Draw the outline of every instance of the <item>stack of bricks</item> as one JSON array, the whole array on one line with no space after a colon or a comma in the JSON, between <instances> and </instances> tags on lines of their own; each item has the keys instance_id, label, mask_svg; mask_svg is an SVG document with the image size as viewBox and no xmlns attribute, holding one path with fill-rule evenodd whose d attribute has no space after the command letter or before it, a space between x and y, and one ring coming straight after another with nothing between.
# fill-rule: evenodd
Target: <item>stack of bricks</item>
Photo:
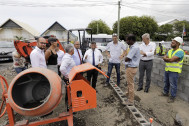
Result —
<instances>
[{"instance_id":1,"label":"stack of bricks","mask_svg":"<svg viewBox=\"0 0 189 126\"><path fill-rule=\"evenodd\" d=\"M188 63L189 63L188 61L185 61L185 62L182 69L182 73L180 74L179 75L178 83L177 88L177 96L186 101L189 102L189 64L185 64ZM153 69L151 75L151 83L156 85L162 88L164 87L164 77L165 67L165 63L161 57L155 57L153 61ZM138 71L136 77L138 80L139 76L139 72ZM186 59L185 57L186 60L188 58L189 59L189 58L188 56ZM144 81L145 83L145 78Z\"/></svg>"}]
</instances>

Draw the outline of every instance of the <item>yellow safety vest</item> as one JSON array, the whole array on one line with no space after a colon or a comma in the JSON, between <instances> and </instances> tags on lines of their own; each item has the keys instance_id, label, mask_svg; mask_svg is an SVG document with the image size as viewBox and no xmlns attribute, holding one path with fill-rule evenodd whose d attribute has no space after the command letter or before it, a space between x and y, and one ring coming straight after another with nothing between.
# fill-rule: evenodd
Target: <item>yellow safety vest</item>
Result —
<instances>
[{"instance_id":1,"label":"yellow safety vest","mask_svg":"<svg viewBox=\"0 0 189 126\"><path fill-rule=\"evenodd\" d=\"M181 61L177 62L166 62L165 67L165 71L168 71L181 73L182 69L183 61L184 57ZM180 49L178 49L172 54L173 49L169 50L168 53L168 57L171 58L179 51L183 51L184 52L183 50L179 48Z\"/></svg>"},{"instance_id":2,"label":"yellow safety vest","mask_svg":"<svg viewBox=\"0 0 189 126\"><path fill-rule=\"evenodd\" d=\"M160 49L159 45L156 49L156 54L159 54L160 53ZM163 50L162 49L162 54L165 55L166 50L164 46L162 46Z\"/></svg>"}]
</instances>

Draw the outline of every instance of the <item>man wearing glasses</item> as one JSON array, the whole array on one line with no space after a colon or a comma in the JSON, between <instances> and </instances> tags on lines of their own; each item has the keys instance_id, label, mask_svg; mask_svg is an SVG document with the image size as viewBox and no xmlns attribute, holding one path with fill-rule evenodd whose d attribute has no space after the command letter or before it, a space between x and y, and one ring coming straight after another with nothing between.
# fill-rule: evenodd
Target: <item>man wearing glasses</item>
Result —
<instances>
[{"instance_id":1,"label":"man wearing glasses","mask_svg":"<svg viewBox=\"0 0 189 126\"><path fill-rule=\"evenodd\" d=\"M32 67L34 67L47 68L45 57L44 50L46 46L46 41L43 37L39 37L37 40L37 45L33 51L32 51L30 55L30 59Z\"/></svg>"}]
</instances>

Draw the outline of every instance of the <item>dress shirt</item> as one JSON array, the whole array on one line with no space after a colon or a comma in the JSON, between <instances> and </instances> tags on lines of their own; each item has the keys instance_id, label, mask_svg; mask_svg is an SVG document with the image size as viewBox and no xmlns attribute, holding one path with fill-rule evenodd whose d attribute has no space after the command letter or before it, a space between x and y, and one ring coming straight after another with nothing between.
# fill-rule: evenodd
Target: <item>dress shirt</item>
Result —
<instances>
[{"instance_id":1,"label":"dress shirt","mask_svg":"<svg viewBox=\"0 0 189 126\"><path fill-rule=\"evenodd\" d=\"M109 50L110 52L110 56L111 56L109 60L109 62L114 63L120 63L120 58L119 57L121 56L121 52L122 48L125 52L126 48L125 45L123 43L119 42L116 44L115 44L112 42L111 42L107 44L106 52L107 51Z\"/></svg>"},{"instance_id":2,"label":"dress shirt","mask_svg":"<svg viewBox=\"0 0 189 126\"><path fill-rule=\"evenodd\" d=\"M61 65L61 62L64 55L64 52L62 50L58 50L60 51L57 51L57 55L58 55L57 61L58 65Z\"/></svg>"},{"instance_id":3,"label":"dress shirt","mask_svg":"<svg viewBox=\"0 0 189 126\"><path fill-rule=\"evenodd\" d=\"M89 62L87 63L93 64L93 50L92 49L88 49L85 53L83 60L85 62ZM103 57L101 52L96 48L95 47L94 53L95 59L94 57L95 61L95 66L103 62ZM87 56L87 59L84 58Z\"/></svg>"},{"instance_id":4,"label":"dress shirt","mask_svg":"<svg viewBox=\"0 0 189 126\"><path fill-rule=\"evenodd\" d=\"M30 59L32 67L36 67L47 68L45 57L44 50L42 50L36 46L34 50L32 51L30 55Z\"/></svg>"},{"instance_id":5,"label":"dress shirt","mask_svg":"<svg viewBox=\"0 0 189 126\"><path fill-rule=\"evenodd\" d=\"M140 49L138 43L135 42L134 44L130 46L130 49L128 55L126 57L132 60L129 60L131 61L126 62L126 67L138 67L139 65L141 54L140 53Z\"/></svg>"},{"instance_id":6,"label":"dress shirt","mask_svg":"<svg viewBox=\"0 0 189 126\"><path fill-rule=\"evenodd\" d=\"M76 48L74 48L74 55L73 53L72 57L76 65L80 65L81 64L82 60L83 57L80 49L78 49L78 52ZM81 56L81 61L80 63L80 58ZM79 51L79 55L78 53ZM80 53L80 57L79 56Z\"/></svg>"},{"instance_id":7,"label":"dress shirt","mask_svg":"<svg viewBox=\"0 0 189 126\"><path fill-rule=\"evenodd\" d=\"M66 78L70 78L68 76L71 70L75 65L75 63L71 55L67 53L66 52L62 59L62 62L60 67L60 71L64 77L65 76Z\"/></svg>"},{"instance_id":8,"label":"dress shirt","mask_svg":"<svg viewBox=\"0 0 189 126\"><path fill-rule=\"evenodd\" d=\"M140 51L142 51L147 54L146 55L145 58L142 54L141 59L142 60L150 60L154 59L154 52L156 48L156 44L154 42L150 42L147 46L143 41L142 44L140 46Z\"/></svg>"}]
</instances>

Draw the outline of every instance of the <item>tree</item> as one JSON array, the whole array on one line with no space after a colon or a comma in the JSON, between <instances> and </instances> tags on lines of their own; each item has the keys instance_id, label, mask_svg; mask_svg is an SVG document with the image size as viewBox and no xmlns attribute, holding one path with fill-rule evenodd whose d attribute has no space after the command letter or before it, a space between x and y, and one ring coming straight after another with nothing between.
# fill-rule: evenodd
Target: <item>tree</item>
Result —
<instances>
[{"instance_id":1,"label":"tree","mask_svg":"<svg viewBox=\"0 0 189 126\"><path fill-rule=\"evenodd\" d=\"M92 34L99 34L101 33L108 34L112 34L112 31L106 23L100 19L101 20L95 20L91 21L88 25L88 28L92 28ZM97 33L97 29L98 29L98 33ZM89 30L88 33L90 33Z\"/></svg>"},{"instance_id":2,"label":"tree","mask_svg":"<svg viewBox=\"0 0 189 126\"><path fill-rule=\"evenodd\" d=\"M173 34L173 25L171 24L163 24L165 25L161 25L158 29L158 34L156 40L160 40L158 41L165 40L171 40L171 37L172 39L174 35Z\"/></svg>"},{"instance_id":3,"label":"tree","mask_svg":"<svg viewBox=\"0 0 189 126\"><path fill-rule=\"evenodd\" d=\"M137 39L137 40L141 40L141 36L145 33L149 33L151 35L151 39L154 35L156 31L157 33L158 27L157 23L152 17L146 16L139 17L137 16L128 16L130 17L125 17L120 19L120 39L125 39L125 35L132 33L132 34L136 35ZM117 33L117 21L116 21L113 26L113 32Z\"/></svg>"}]
</instances>

